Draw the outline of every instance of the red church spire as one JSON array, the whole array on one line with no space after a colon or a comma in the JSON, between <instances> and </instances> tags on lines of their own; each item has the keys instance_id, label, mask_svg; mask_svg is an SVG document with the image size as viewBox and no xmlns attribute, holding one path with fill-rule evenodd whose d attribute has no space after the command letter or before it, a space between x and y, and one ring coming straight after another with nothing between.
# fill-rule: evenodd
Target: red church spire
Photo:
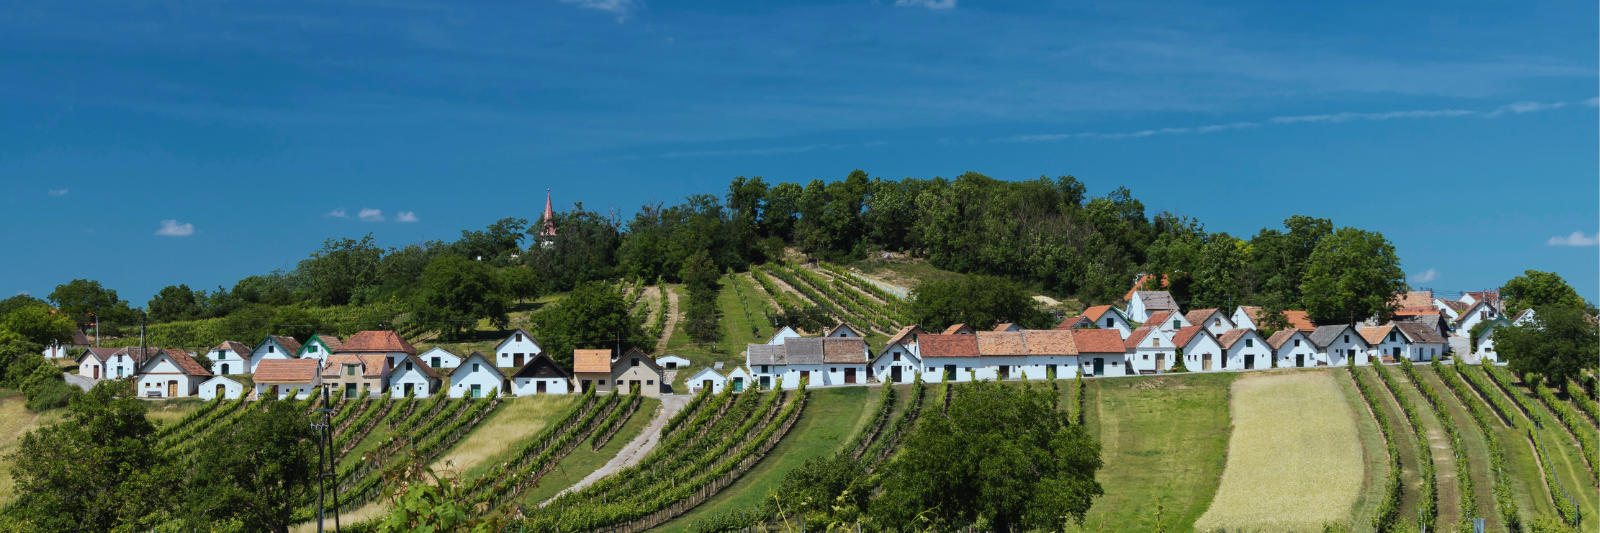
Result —
<instances>
[{"instance_id":1,"label":"red church spire","mask_svg":"<svg viewBox=\"0 0 1600 533\"><path fill-rule=\"evenodd\" d=\"M550 193L550 189L547 189L547 198L542 219L543 231L539 234L543 237L553 237L556 231L553 216L553 210Z\"/></svg>"}]
</instances>

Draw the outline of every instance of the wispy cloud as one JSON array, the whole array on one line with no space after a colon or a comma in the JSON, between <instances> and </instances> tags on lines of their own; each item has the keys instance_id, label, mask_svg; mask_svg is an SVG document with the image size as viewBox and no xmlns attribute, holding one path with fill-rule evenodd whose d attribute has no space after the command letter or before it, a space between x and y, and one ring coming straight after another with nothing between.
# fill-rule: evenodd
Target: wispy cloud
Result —
<instances>
[{"instance_id":1,"label":"wispy cloud","mask_svg":"<svg viewBox=\"0 0 1600 533\"><path fill-rule=\"evenodd\" d=\"M1600 243L1600 232L1593 236L1585 236L1583 232L1579 231L1575 231L1571 235L1563 237L1560 236L1552 237L1547 241L1547 245L1554 246L1594 246Z\"/></svg>"},{"instance_id":2,"label":"wispy cloud","mask_svg":"<svg viewBox=\"0 0 1600 533\"><path fill-rule=\"evenodd\" d=\"M348 218L348 215L345 208L337 208L329 212L324 215L325 217Z\"/></svg>"},{"instance_id":3,"label":"wispy cloud","mask_svg":"<svg viewBox=\"0 0 1600 533\"><path fill-rule=\"evenodd\" d=\"M65 195L69 192L68 189L48 189L48 195L53 197L57 197Z\"/></svg>"},{"instance_id":4,"label":"wispy cloud","mask_svg":"<svg viewBox=\"0 0 1600 533\"><path fill-rule=\"evenodd\" d=\"M1434 281L1438 276L1438 272L1434 269L1431 268L1421 273L1414 274L1409 278L1411 282L1424 283Z\"/></svg>"},{"instance_id":5,"label":"wispy cloud","mask_svg":"<svg viewBox=\"0 0 1600 533\"><path fill-rule=\"evenodd\" d=\"M953 9L956 5L958 0L896 0L894 5L897 7L923 7L934 10Z\"/></svg>"},{"instance_id":6,"label":"wispy cloud","mask_svg":"<svg viewBox=\"0 0 1600 533\"><path fill-rule=\"evenodd\" d=\"M1266 124L1341 123L1355 121L1382 121L1396 119L1444 118L1474 116L1485 118L1495 118L1507 113L1519 114L1559 109L1572 104L1568 102L1543 103L1539 102L1520 102L1506 105L1488 112L1456 109L1395 111L1374 113L1345 112L1330 114L1285 116L1272 117ZM1164 135L1201 134L1230 130L1255 128L1265 125L1257 122L1242 121L1237 122L1196 127L1174 127L1119 133L1098 133L1092 132L1061 134L1026 134L995 138L990 142L1046 142L1076 139L1117 140ZM1600 105L1600 98L1592 98L1581 103L1593 106Z\"/></svg>"},{"instance_id":7,"label":"wispy cloud","mask_svg":"<svg viewBox=\"0 0 1600 533\"><path fill-rule=\"evenodd\" d=\"M368 222L376 222L385 220L381 210L377 209L365 208L359 212L358 216L360 220Z\"/></svg>"},{"instance_id":8,"label":"wispy cloud","mask_svg":"<svg viewBox=\"0 0 1600 533\"><path fill-rule=\"evenodd\" d=\"M164 236L188 236L194 234L194 226L190 223L178 223L178 221L169 219L161 221L161 228L154 234Z\"/></svg>"},{"instance_id":9,"label":"wispy cloud","mask_svg":"<svg viewBox=\"0 0 1600 533\"><path fill-rule=\"evenodd\" d=\"M609 12L615 14L619 23L624 21L631 12L638 8L643 7L643 3L632 0L561 0L562 2L577 5L583 8L592 9ZM953 3L954 0L949 0Z\"/></svg>"},{"instance_id":10,"label":"wispy cloud","mask_svg":"<svg viewBox=\"0 0 1600 533\"><path fill-rule=\"evenodd\" d=\"M399 212L395 220L398 222L418 222L419 218L411 211L403 211Z\"/></svg>"}]
</instances>

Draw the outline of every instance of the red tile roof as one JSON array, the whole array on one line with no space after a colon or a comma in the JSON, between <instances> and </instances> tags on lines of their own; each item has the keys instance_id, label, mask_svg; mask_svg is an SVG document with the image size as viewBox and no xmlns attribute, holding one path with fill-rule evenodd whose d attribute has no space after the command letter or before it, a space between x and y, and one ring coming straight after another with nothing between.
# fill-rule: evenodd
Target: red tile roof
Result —
<instances>
[{"instance_id":1,"label":"red tile roof","mask_svg":"<svg viewBox=\"0 0 1600 533\"><path fill-rule=\"evenodd\" d=\"M1240 328L1231 329L1219 336L1218 341L1223 349L1230 349L1236 343L1247 335L1253 333L1254 330Z\"/></svg>"},{"instance_id":2,"label":"red tile roof","mask_svg":"<svg viewBox=\"0 0 1600 533\"><path fill-rule=\"evenodd\" d=\"M1017 326L1013 323L1000 323L995 326L992 331L999 332L1003 332L1010 331Z\"/></svg>"},{"instance_id":3,"label":"red tile roof","mask_svg":"<svg viewBox=\"0 0 1600 533\"><path fill-rule=\"evenodd\" d=\"M1306 311L1283 311L1286 321L1294 328L1306 332L1314 331L1316 327L1310 320Z\"/></svg>"},{"instance_id":4,"label":"red tile roof","mask_svg":"<svg viewBox=\"0 0 1600 533\"><path fill-rule=\"evenodd\" d=\"M1173 339L1175 346L1180 347L1186 347L1193 338L1199 333L1209 331L1201 326L1189 326L1178 330Z\"/></svg>"},{"instance_id":5,"label":"red tile roof","mask_svg":"<svg viewBox=\"0 0 1600 533\"><path fill-rule=\"evenodd\" d=\"M942 333L946 335L953 335L963 331L970 335L974 331L964 323L957 323L950 326Z\"/></svg>"},{"instance_id":6,"label":"red tile roof","mask_svg":"<svg viewBox=\"0 0 1600 533\"><path fill-rule=\"evenodd\" d=\"M1054 328L1060 330L1084 327L1088 325L1092 325L1091 319L1083 316L1079 316L1075 317L1069 317L1064 320Z\"/></svg>"},{"instance_id":7,"label":"red tile roof","mask_svg":"<svg viewBox=\"0 0 1600 533\"><path fill-rule=\"evenodd\" d=\"M290 336L276 336L270 336L271 340L276 341L279 345L283 347L286 352L291 355L299 352L302 347L301 343L292 337Z\"/></svg>"},{"instance_id":8,"label":"red tile roof","mask_svg":"<svg viewBox=\"0 0 1600 533\"><path fill-rule=\"evenodd\" d=\"M335 351L339 353L371 352L416 354L417 350L408 342L394 331L388 330L370 330L357 333L342 343Z\"/></svg>"},{"instance_id":9,"label":"red tile roof","mask_svg":"<svg viewBox=\"0 0 1600 533\"><path fill-rule=\"evenodd\" d=\"M1410 307L1431 306L1433 296L1431 291L1412 291L1404 294L1395 294L1391 301L1395 303L1400 307Z\"/></svg>"},{"instance_id":10,"label":"red tile roof","mask_svg":"<svg viewBox=\"0 0 1600 533\"><path fill-rule=\"evenodd\" d=\"M1028 355L1076 355L1078 352L1075 344L1072 330L1024 330L1025 346Z\"/></svg>"},{"instance_id":11,"label":"red tile roof","mask_svg":"<svg viewBox=\"0 0 1600 533\"><path fill-rule=\"evenodd\" d=\"M258 383L311 383L316 376L320 362L316 359L266 359L259 363L253 376L253 380Z\"/></svg>"},{"instance_id":12,"label":"red tile roof","mask_svg":"<svg viewBox=\"0 0 1600 533\"><path fill-rule=\"evenodd\" d=\"M322 334L314 335L314 337L323 343L327 348L331 352L337 351L342 345L342 341L337 336Z\"/></svg>"},{"instance_id":13,"label":"red tile roof","mask_svg":"<svg viewBox=\"0 0 1600 533\"><path fill-rule=\"evenodd\" d=\"M1208 309L1202 309L1192 310L1185 314L1185 320L1192 325L1204 325L1207 320L1211 318L1213 314L1221 313L1218 308L1210 308Z\"/></svg>"},{"instance_id":14,"label":"red tile roof","mask_svg":"<svg viewBox=\"0 0 1600 533\"><path fill-rule=\"evenodd\" d=\"M921 335L919 342L921 355L926 358L931 357L979 357L978 341L976 335L937 334Z\"/></svg>"},{"instance_id":15,"label":"red tile roof","mask_svg":"<svg viewBox=\"0 0 1600 533\"><path fill-rule=\"evenodd\" d=\"M604 349L579 349L574 351L574 372L591 373L611 373L611 365L610 350Z\"/></svg>"},{"instance_id":16,"label":"red tile roof","mask_svg":"<svg viewBox=\"0 0 1600 533\"><path fill-rule=\"evenodd\" d=\"M1144 323L1150 325L1165 328L1171 320L1174 313L1171 311L1162 310L1151 314Z\"/></svg>"},{"instance_id":17,"label":"red tile roof","mask_svg":"<svg viewBox=\"0 0 1600 533\"><path fill-rule=\"evenodd\" d=\"M360 365L362 369L362 377L367 378L381 377L387 361L387 355L372 353L343 353L330 356L322 371L325 377L337 377L342 375L343 365L350 364ZM318 361L314 358L306 358L305 361Z\"/></svg>"},{"instance_id":18,"label":"red tile roof","mask_svg":"<svg viewBox=\"0 0 1600 533\"><path fill-rule=\"evenodd\" d=\"M915 335L924 334L923 330L919 327L915 325L909 325L902 328L884 344L887 346L907 340Z\"/></svg>"},{"instance_id":19,"label":"red tile roof","mask_svg":"<svg viewBox=\"0 0 1600 533\"><path fill-rule=\"evenodd\" d=\"M1371 345L1376 345L1381 343L1387 335L1393 328L1393 326L1380 326L1376 327L1370 327L1360 330L1359 335Z\"/></svg>"},{"instance_id":20,"label":"red tile roof","mask_svg":"<svg viewBox=\"0 0 1600 533\"><path fill-rule=\"evenodd\" d=\"M1270 347L1275 350L1280 348L1288 342L1295 334L1299 333L1303 335L1298 329L1284 329L1276 332L1266 341Z\"/></svg>"},{"instance_id":21,"label":"red tile roof","mask_svg":"<svg viewBox=\"0 0 1600 533\"><path fill-rule=\"evenodd\" d=\"M253 348L236 341L225 341L210 349L209 351L232 351L236 354L242 357L248 357L253 350Z\"/></svg>"},{"instance_id":22,"label":"red tile roof","mask_svg":"<svg viewBox=\"0 0 1600 533\"><path fill-rule=\"evenodd\" d=\"M1437 307L1431 306L1400 307L1395 310L1394 315L1399 316L1434 315L1439 314L1441 311Z\"/></svg>"},{"instance_id":23,"label":"red tile roof","mask_svg":"<svg viewBox=\"0 0 1600 533\"><path fill-rule=\"evenodd\" d=\"M1143 326L1132 331L1129 337L1123 340L1123 345L1124 349L1134 349L1156 328L1153 326Z\"/></svg>"},{"instance_id":24,"label":"red tile roof","mask_svg":"<svg viewBox=\"0 0 1600 533\"><path fill-rule=\"evenodd\" d=\"M205 368L196 361L185 351L176 349L169 349L164 352L175 361L185 374L196 376L212 376L211 372Z\"/></svg>"},{"instance_id":25,"label":"red tile roof","mask_svg":"<svg viewBox=\"0 0 1600 533\"><path fill-rule=\"evenodd\" d=\"M994 356L1014 356L1027 355L1027 350L1023 332L982 331L976 334L978 341L978 350L981 355Z\"/></svg>"},{"instance_id":26,"label":"red tile roof","mask_svg":"<svg viewBox=\"0 0 1600 533\"><path fill-rule=\"evenodd\" d=\"M1075 346L1080 354L1095 353L1103 354L1108 353L1125 353L1121 336L1117 330L1111 329L1080 329L1072 330Z\"/></svg>"},{"instance_id":27,"label":"red tile roof","mask_svg":"<svg viewBox=\"0 0 1600 533\"><path fill-rule=\"evenodd\" d=\"M1111 306L1107 305L1100 305L1086 308L1081 316L1086 317L1097 324L1104 314L1110 311Z\"/></svg>"}]
</instances>

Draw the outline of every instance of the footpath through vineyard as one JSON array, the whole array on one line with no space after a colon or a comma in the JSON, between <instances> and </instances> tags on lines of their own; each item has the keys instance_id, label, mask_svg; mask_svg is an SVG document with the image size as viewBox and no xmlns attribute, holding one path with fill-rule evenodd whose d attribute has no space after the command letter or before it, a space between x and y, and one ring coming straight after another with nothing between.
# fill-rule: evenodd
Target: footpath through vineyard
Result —
<instances>
[{"instance_id":1,"label":"footpath through vineyard","mask_svg":"<svg viewBox=\"0 0 1600 533\"><path fill-rule=\"evenodd\" d=\"M552 500L566 493L584 488L604 477L635 465L654 449L660 440L662 428L666 425L667 421L681 411L691 400L683 396L660 396L661 406L653 420L636 438L631 441L603 466L578 482L555 495Z\"/></svg>"}]
</instances>

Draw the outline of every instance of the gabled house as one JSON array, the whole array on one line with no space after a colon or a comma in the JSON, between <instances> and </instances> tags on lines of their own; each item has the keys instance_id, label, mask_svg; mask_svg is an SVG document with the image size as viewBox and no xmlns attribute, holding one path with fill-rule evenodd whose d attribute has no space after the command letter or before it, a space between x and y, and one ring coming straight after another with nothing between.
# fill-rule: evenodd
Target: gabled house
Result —
<instances>
[{"instance_id":1,"label":"gabled house","mask_svg":"<svg viewBox=\"0 0 1600 533\"><path fill-rule=\"evenodd\" d=\"M1123 299L1125 301L1132 301L1136 292L1143 290L1149 284L1155 281L1156 276L1151 274L1140 274L1134 285L1128 290ZM1169 282L1168 275L1161 274L1158 288L1163 291L1169 287Z\"/></svg>"},{"instance_id":2,"label":"gabled house","mask_svg":"<svg viewBox=\"0 0 1600 533\"><path fill-rule=\"evenodd\" d=\"M655 360L657 364L666 370L674 370L682 368L687 368L691 363L690 359L677 355L666 355Z\"/></svg>"},{"instance_id":3,"label":"gabled house","mask_svg":"<svg viewBox=\"0 0 1600 533\"><path fill-rule=\"evenodd\" d=\"M144 362L163 352L159 347L150 347L142 348L135 346L118 348L103 364L105 375L104 377L122 379L135 377L138 373Z\"/></svg>"},{"instance_id":4,"label":"gabled house","mask_svg":"<svg viewBox=\"0 0 1600 533\"><path fill-rule=\"evenodd\" d=\"M611 360L611 351L606 349L576 349L574 353L574 362L573 379L579 383L579 392L587 393L593 386L597 393L610 390L612 365Z\"/></svg>"},{"instance_id":5,"label":"gabled house","mask_svg":"<svg viewBox=\"0 0 1600 533\"><path fill-rule=\"evenodd\" d=\"M1494 348L1494 339L1493 334L1496 328L1514 325L1511 320L1502 315L1488 321L1476 339L1476 348L1474 352L1480 362L1498 363L1500 361L1498 355Z\"/></svg>"},{"instance_id":6,"label":"gabled house","mask_svg":"<svg viewBox=\"0 0 1600 533\"><path fill-rule=\"evenodd\" d=\"M1531 309L1526 309L1516 314L1511 320L1512 324L1518 326L1523 326L1529 324L1534 319L1535 311Z\"/></svg>"},{"instance_id":7,"label":"gabled house","mask_svg":"<svg viewBox=\"0 0 1600 533\"><path fill-rule=\"evenodd\" d=\"M827 369L824 375L824 382L818 385L854 385L866 383L868 360L870 356L869 348L864 339L857 337L840 337L836 336L822 339L823 360Z\"/></svg>"},{"instance_id":8,"label":"gabled house","mask_svg":"<svg viewBox=\"0 0 1600 533\"><path fill-rule=\"evenodd\" d=\"M1353 326L1345 324L1322 326L1318 327L1308 336L1317 351L1319 360L1324 361L1331 366L1345 366L1352 357L1360 364L1372 347Z\"/></svg>"},{"instance_id":9,"label":"gabled house","mask_svg":"<svg viewBox=\"0 0 1600 533\"><path fill-rule=\"evenodd\" d=\"M1148 321L1150 315L1158 311L1170 311L1176 314L1180 310L1179 306L1167 291L1135 291L1126 311L1127 318L1133 322L1143 323Z\"/></svg>"},{"instance_id":10,"label":"gabled house","mask_svg":"<svg viewBox=\"0 0 1600 533\"><path fill-rule=\"evenodd\" d=\"M260 361L253 377L255 385L255 398L260 399L274 398L279 399L305 399L321 387L320 361L313 359L283 358L267 358Z\"/></svg>"},{"instance_id":11,"label":"gabled house","mask_svg":"<svg viewBox=\"0 0 1600 533\"><path fill-rule=\"evenodd\" d=\"M1261 329L1261 324L1260 317L1264 312L1263 308L1258 306L1238 306L1230 318L1237 328L1256 329Z\"/></svg>"},{"instance_id":12,"label":"gabled house","mask_svg":"<svg viewBox=\"0 0 1600 533\"><path fill-rule=\"evenodd\" d=\"M225 341L211 349L208 356L212 361L212 373L216 375L247 373L252 370L251 359L253 348L236 341Z\"/></svg>"},{"instance_id":13,"label":"gabled house","mask_svg":"<svg viewBox=\"0 0 1600 533\"><path fill-rule=\"evenodd\" d=\"M775 332L769 339L766 344L775 346L784 344L786 339L795 338L800 338L801 336L798 332L788 326L784 326Z\"/></svg>"},{"instance_id":14,"label":"gabled house","mask_svg":"<svg viewBox=\"0 0 1600 533\"><path fill-rule=\"evenodd\" d=\"M827 331L824 337L831 338L860 338L865 337L865 331L847 322L840 322L839 324Z\"/></svg>"},{"instance_id":15,"label":"gabled house","mask_svg":"<svg viewBox=\"0 0 1600 533\"><path fill-rule=\"evenodd\" d=\"M441 375L414 354L404 359L391 370L389 378L390 398L403 398L413 395L417 398L427 398L439 390L441 383Z\"/></svg>"},{"instance_id":16,"label":"gabled house","mask_svg":"<svg viewBox=\"0 0 1600 533\"><path fill-rule=\"evenodd\" d=\"M1022 328L1013 323L1000 323L995 326L992 331L997 332L1021 332Z\"/></svg>"},{"instance_id":17,"label":"gabled house","mask_svg":"<svg viewBox=\"0 0 1600 533\"><path fill-rule=\"evenodd\" d=\"M200 383L198 387L197 396L205 400L213 400L219 397L226 399L238 399L244 397L245 390L242 384L232 379L218 375Z\"/></svg>"},{"instance_id":18,"label":"gabled house","mask_svg":"<svg viewBox=\"0 0 1600 533\"><path fill-rule=\"evenodd\" d=\"M250 356L249 372L254 373L259 372L259 366L262 361L277 359L295 359L302 345L292 337L286 336L276 336L270 335L255 346Z\"/></svg>"},{"instance_id":19,"label":"gabled house","mask_svg":"<svg viewBox=\"0 0 1600 533\"><path fill-rule=\"evenodd\" d=\"M953 324L944 330L943 334L948 335L971 335L975 334L975 330L964 323L956 323L958 324Z\"/></svg>"},{"instance_id":20,"label":"gabled house","mask_svg":"<svg viewBox=\"0 0 1600 533\"><path fill-rule=\"evenodd\" d=\"M1432 330L1441 337L1448 337L1452 330L1451 323L1442 312L1431 308L1429 312L1410 314L1401 314L1397 312L1393 322L1397 323L1406 322L1422 325Z\"/></svg>"},{"instance_id":21,"label":"gabled house","mask_svg":"<svg viewBox=\"0 0 1600 533\"><path fill-rule=\"evenodd\" d=\"M1136 329L1123 342L1129 365L1139 374L1154 374L1170 370L1174 361L1174 351L1176 347L1174 340L1165 329L1147 325Z\"/></svg>"},{"instance_id":22,"label":"gabled house","mask_svg":"<svg viewBox=\"0 0 1600 533\"><path fill-rule=\"evenodd\" d=\"M1079 355L1074 338L1075 330L1022 330L1027 354L1026 365L1022 371L1031 379L1069 379L1077 376Z\"/></svg>"},{"instance_id":23,"label":"gabled house","mask_svg":"<svg viewBox=\"0 0 1600 533\"><path fill-rule=\"evenodd\" d=\"M1082 315L1094 324L1097 328L1102 329L1117 331L1120 338L1126 338L1132 331L1131 321L1120 310L1108 305L1087 307Z\"/></svg>"},{"instance_id":24,"label":"gabled house","mask_svg":"<svg viewBox=\"0 0 1600 533\"><path fill-rule=\"evenodd\" d=\"M1235 327L1239 328L1261 330L1266 328L1265 320L1266 312L1262 307L1252 306L1239 306L1231 317ZM1290 327L1308 334L1317 328L1311 321L1306 311L1292 310L1285 310L1283 314Z\"/></svg>"},{"instance_id":25,"label":"gabled house","mask_svg":"<svg viewBox=\"0 0 1600 533\"><path fill-rule=\"evenodd\" d=\"M494 353L498 354L495 362L498 367L515 369L523 366L536 355L543 352L542 348L534 338L520 328L513 331L509 336L496 346Z\"/></svg>"},{"instance_id":26,"label":"gabled house","mask_svg":"<svg viewBox=\"0 0 1600 533\"><path fill-rule=\"evenodd\" d=\"M505 376L489 358L478 352L474 352L463 360L461 365L450 371L448 395L452 398L461 398L465 397L478 398L490 397L500 392Z\"/></svg>"},{"instance_id":27,"label":"gabled house","mask_svg":"<svg viewBox=\"0 0 1600 533\"><path fill-rule=\"evenodd\" d=\"M1220 362L1223 356L1224 352L1216 337L1206 329L1200 326L1192 326L1181 329L1173 335L1173 343L1182 350L1181 355L1186 370L1193 372L1220 371Z\"/></svg>"},{"instance_id":28,"label":"gabled house","mask_svg":"<svg viewBox=\"0 0 1600 533\"><path fill-rule=\"evenodd\" d=\"M70 350L89 347L90 343L87 337L82 330L75 328L72 335L72 340L65 344L60 343L52 340L45 348L41 354L48 359L56 359L70 357Z\"/></svg>"},{"instance_id":29,"label":"gabled house","mask_svg":"<svg viewBox=\"0 0 1600 533\"><path fill-rule=\"evenodd\" d=\"M516 396L523 396L545 394L566 394L570 392L571 375L562 368L545 354L541 353L534 357L512 375L510 379L510 389Z\"/></svg>"},{"instance_id":30,"label":"gabled house","mask_svg":"<svg viewBox=\"0 0 1600 533\"><path fill-rule=\"evenodd\" d=\"M1474 303L1454 321L1454 327L1456 331L1469 331L1478 323L1493 319L1501 314L1493 301L1489 300L1479 300Z\"/></svg>"},{"instance_id":31,"label":"gabled house","mask_svg":"<svg viewBox=\"0 0 1600 533\"><path fill-rule=\"evenodd\" d=\"M1458 300L1469 305L1474 305L1478 303L1487 302L1491 304L1498 304L1499 300L1499 295L1497 291L1487 291L1483 292L1465 292Z\"/></svg>"},{"instance_id":32,"label":"gabled house","mask_svg":"<svg viewBox=\"0 0 1600 533\"><path fill-rule=\"evenodd\" d=\"M116 375L114 371L109 371L111 367L110 363L114 360L119 348L87 347L77 360L79 375L86 376L96 380L104 379Z\"/></svg>"},{"instance_id":33,"label":"gabled house","mask_svg":"<svg viewBox=\"0 0 1600 533\"><path fill-rule=\"evenodd\" d=\"M1072 330L1074 347L1078 353L1078 359L1085 374L1093 376L1112 375L1127 375L1132 373L1126 364L1126 354L1122 336L1114 330L1097 329L1093 330Z\"/></svg>"},{"instance_id":34,"label":"gabled house","mask_svg":"<svg viewBox=\"0 0 1600 533\"><path fill-rule=\"evenodd\" d=\"M1407 322L1397 322L1393 325L1409 339L1409 349L1405 354L1414 361L1432 361L1440 358L1447 351L1447 339L1432 328L1423 324Z\"/></svg>"},{"instance_id":35,"label":"gabled house","mask_svg":"<svg viewBox=\"0 0 1600 533\"><path fill-rule=\"evenodd\" d=\"M923 382L939 382L943 381L962 382L971 381L974 369L983 367L978 347L978 340L975 335L961 334L923 334L919 340L919 348L924 367Z\"/></svg>"},{"instance_id":36,"label":"gabled house","mask_svg":"<svg viewBox=\"0 0 1600 533\"><path fill-rule=\"evenodd\" d=\"M1239 328L1229 330L1218 337L1218 342L1224 351L1223 369L1236 370L1249 370L1265 368L1270 368L1272 361L1272 349L1255 330Z\"/></svg>"},{"instance_id":37,"label":"gabled house","mask_svg":"<svg viewBox=\"0 0 1600 533\"><path fill-rule=\"evenodd\" d=\"M461 362L461 357L442 347L437 346L417 355L419 359L435 370L448 369L452 369L458 367Z\"/></svg>"},{"instance_id":38,"label":"gabled house","mask_svg":"<svg viewBox=\"0 0 1600 533\"><path fill-rule=\"evenodd\" d=\"M310 337L297 353L296 357L303 358L311 358L325 362L330 355L343 344L336 336L321 334L317 334Z\"/></svg>"},{"instance_id":39,"label":"gabled house","mask_svg":"<svg viewBox=\"0 0 1600 533\"><path fill-rule=\"evenodd\" d=\"M1027 361L1027 351L1024 336L1022 332L982 331L976 333L981 365L975 369L976 379L982 380L987 379L1001 381L1022 379ZM1037 373L1033 377L1038 380L1042 375Z\"/></svg>"},{"instance_id":40,"label":"gabled house","mask_svg":"<svg viewBox=\"0 0 1600 533\"><path fill-rule=\"evenodd\" d=\"M322 384L330 389L330 396L355 399L364 390L367 398L378 398L387 393L390 368L387 357L382 353L335 353L324 363L320 373Z\"/></svg>"},{"instance_id":41,"label":"gabled house","mask_svg":"<svg viewBox=\"0 0 1600 533\"><path fill-rule=\"evenodd\" d=\"M611 379L613 388L621 388L624 394L641 394L647 396L659 396L662 392L663 372L652 358L636 347L631 349L612 363ZM596 392L610 392L606 389L602 388Z\"/></svg>"},{"instance_id":42,"label":"gabled house","mask_svg":"<svg viewBox=\"0 0 1600 533\"><path fill-rule=\"evenodd\" d=\"M1447 318L1451 321L1459 318L1460 314L1468 310L1471 304L1455 300L1450 300L1442 298L1434 298L1432 301L1433 306L1437 309Z\"/></svg>"},{"instance_id":43,"label":"gabled house","mask_svg":"<svg viewBox=\"0 0 1600 533\"><path fill-rule=\"evenodd\" d=\"M868 366L868 381L880 381L892 384L913 382L916 373L922 368L921 357L917 355L918 337L924 333L918 326L913 325L904 327L886 342L885 347L872 360Z\"/></svg>"},{"instance_id":44,"label":"gabled house","mask_svg":"<svg viewBox=\"0 0 1600 533\"><path fill-rule=\"evenodd\" d=\"M686 382L691 394L698 394L703 390L709 389L713 393L720 393L726 385L727 378L712 368L706 367L697 372L688 378Z\"/></svg>"},{"instance_id":45,"label":"gabled house","mask_svg":"<svg viewBox=\"0 0 1600 533\"><path fill-rule=\"evenodd\" d=\"M212 377L212 374L186 352L178 349L168 349L157 353L141 365L136 391L142 397L178 398L195 396L201 383Z\"/></svg>"},{"instance_id":46,"label":"gabled house","mask_svg":"<svg viewBox=\"0 0 1600 533\"><path fill-rule=\"evenodd\" d=\"M1204 327L1214 335L1221 335L1232 329L1240 328L1228 316L1218 308L1192 310L1185 314L1185 318L1189 325L1199 325Z\"/></svg>"},{"instance_id":47,"label":"gabled house","mask_svg":"<svg viewBox=\"0 0 1600 533\"><path fill-rule=\"evenodd\" d=\"M734 392L743 392L750 383L753 383L752 374L743 367L736 367L726 375L728 385L732 387Z\"/></svg>"},{"instance_id":48,"label":"gabled house","mask_svg":"<svg viewBox=\"0 0 1600 533\"><path fill-rule=\"evenodd\" d=\"M380 355L384 357L384 362L387 366L385 373L390 370L402 360L417 354L417 350L396 332L389 330L371 330L358 332L343 342L333 353L338 354Z\"/></svg>"},{"instance_id":49,"label":"gabled house","mask_svg":"<svg viewBox=\"0 0 1600 533\"><path fill-rule=\"evenodd\" d=\"M780 370L787 365L787 352L782 344L775 345L769 344L748 344L746 352L746 363L758 385L762 389L770 389L776 386L778 381L784 373Z\"/></svg>"},{"instance_id":50,"label":"gabled house","mask_svg":"<svg viewBox=\"0 0 1600 533\"><path fill-rule=\"evenodd\" d=\"M1183 314L1164 310L1152 313L1140 327L1153 327L1171 332L1173 332L1192 325Z\"/></svg>"},{"instance_id":51,"label":"gabled house","mask_svg":"<svg viewBox=\"0 0 1600 533\"><path fill-rule=\"evenodd\" d=\"M1362 336L1369 346L1369 355L1380 358L1386 364L1395 364L1397 360L1405 356L1409 346L1409 338L1399 331L1397 327L1391 325L1368 327L1359 330ZM1358 365L1369 364L1369 360L1361 359L1357 361Z\"/></svg>"},{"instance_id":52,"label":"gabled house","mask_svg":"<svg viewBox=\"0 0 1600 533\"><path fill-rule=\"evenodd\" d=\"M1088 328L1096 327L1092 320L1087 317L1081 316L1067 317L1053 329L1062 330Z\"/></svg>"},{"instance_id":53,"label":"gabled house","mask_svg":"<svg viewBox=\"0 0 1600 533\"><path fill-rule=\"evenodd\" d=\"M1317 351L1307 335L1297 329L1285 329L1276 332L1267 340L1267 344L1273 349L1274 356L1279 367L1300 367L1317 366L1326 362L1319 362Z\"/></svg>"}]
</instances>

